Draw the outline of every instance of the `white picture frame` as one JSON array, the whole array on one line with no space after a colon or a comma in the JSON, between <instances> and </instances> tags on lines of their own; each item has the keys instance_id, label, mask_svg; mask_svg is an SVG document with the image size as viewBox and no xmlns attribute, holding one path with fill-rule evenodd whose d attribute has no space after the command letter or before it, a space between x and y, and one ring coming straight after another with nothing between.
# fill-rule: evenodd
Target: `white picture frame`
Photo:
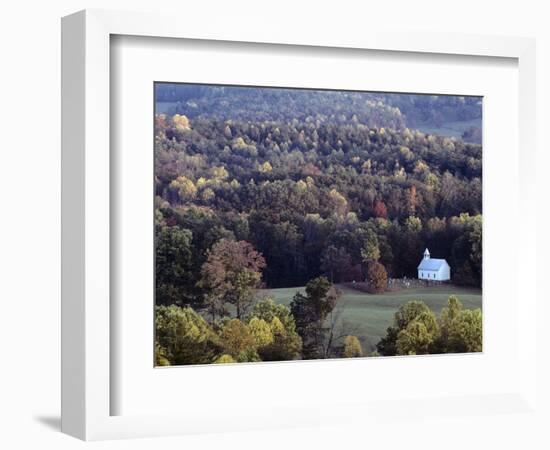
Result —
<instances>
[{"instance_id":1,"label":"white picture frame","mask_svg":"<svg viewBox=\"0 0 550 450\"><path fill-rule=\"evenodd\" d=\"M62 124L62 430L66 433L87 440L156 436L216 431L228 431L264 428L268 410L251 416L242 410L234 416L248 417L248 421L224 420L222 415L203 416L189 413L112 415L112 394L116 387L111 378L112 353L111 338L117 325L111 319L111 192L110 188L116 175L110 168L110 110L113 99L110 92L111 36L116 35L264 44L282 44L338 50L361 49L422 55L438 54L506 58L516 60L518 65L518 98L519 174L516 191L522 222L518 224L521 238L509 243L511 252L521 259L536 261L535 210L535 187L530 177L535 172L535 41L526 38L476 36L439 33L396 33L372 28L331 36L313 26L304 31L259 24L240 28L221 22L214 27L204 27L200 20L182 23L170 15L87 10L65 17L62 23ZM471 394L460 397L427 397L422 400L401 398L412 415L436 403L442 415L451 412L466 415L473 413L495 414L505 405L517 413L532 411L536 406L536 352L532 342L536 342L536 294L534 284L526 283L522 289L522 303L517 312L517 341L531 344L521 346L518 378L511 389L492 395ZM383 400L319 404L284 407L284 399L271 414L270 427L309 425L374 415L375 407L384 411L390 410ZM534 271L531 267L518 266L516 283L529 278L527 270ZM399 370L404 370L405 359L394 359L391 364ZM361 363L353 361L344 370L359 370ZM262 365L263 372L275 370L275 365Z\"/></svg>"}]
</instances>

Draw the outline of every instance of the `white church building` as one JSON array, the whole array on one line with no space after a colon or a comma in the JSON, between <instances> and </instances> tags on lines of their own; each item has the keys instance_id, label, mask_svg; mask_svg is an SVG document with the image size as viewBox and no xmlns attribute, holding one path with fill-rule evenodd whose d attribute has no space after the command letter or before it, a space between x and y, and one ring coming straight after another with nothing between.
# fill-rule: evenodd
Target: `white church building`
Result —
<instances>
[{"instance_id":1,"label":"white church building","mask_svg":"<svg viewBox=\"0 0 550 450\"><path fill-rule=\"evenodd\" d=\"M430 254L428 249L426 249L423 255L423 258L418 267L418 279L424 280L435 281L447 281L451 279L450 272L450 267L445 259L441 259L431 258Z\"/></svg>"}]
</instances>

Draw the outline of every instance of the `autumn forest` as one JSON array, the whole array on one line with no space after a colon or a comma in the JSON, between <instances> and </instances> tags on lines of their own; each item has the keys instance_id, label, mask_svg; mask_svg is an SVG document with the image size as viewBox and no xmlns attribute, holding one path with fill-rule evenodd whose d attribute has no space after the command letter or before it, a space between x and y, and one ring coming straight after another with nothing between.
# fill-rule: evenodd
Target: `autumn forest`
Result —
<instances>
[{"instance_id":1,"label":"autumn forest","mask_svg":"<svg viewBox=\"0 0 550 450\"><path fill-rule=\"evenodd\" d=\"M482 99L478 97L155 83L155 362L156 366L472 352L481 352L482 218ZM426 248L438 258L444 258L451 268L451 281L442 283L419 281L416 270Z\"/></svg>"}]
</instances>

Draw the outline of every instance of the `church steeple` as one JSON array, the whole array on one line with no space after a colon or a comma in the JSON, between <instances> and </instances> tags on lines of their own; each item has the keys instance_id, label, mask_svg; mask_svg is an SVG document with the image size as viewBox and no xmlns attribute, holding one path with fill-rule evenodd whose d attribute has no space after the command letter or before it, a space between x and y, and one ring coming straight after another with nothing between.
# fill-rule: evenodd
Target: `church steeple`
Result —
<instances>
[{"instance_id":1,"label":"church steeple","mask_svg":"<svg viewBox=\"0 0 550 450\"><path fill-rule=\"evenodd\" d=\"M426 248L423 255L424 257L424 259L430 259L430 253L428 249Z\"/></svg>"}]
</instances>

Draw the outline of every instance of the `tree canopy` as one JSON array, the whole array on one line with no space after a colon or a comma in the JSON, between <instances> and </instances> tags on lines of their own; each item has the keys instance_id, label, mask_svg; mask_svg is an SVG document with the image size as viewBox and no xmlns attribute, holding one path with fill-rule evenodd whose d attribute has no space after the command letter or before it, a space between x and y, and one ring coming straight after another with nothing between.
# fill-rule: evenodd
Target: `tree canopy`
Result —
<instances>
[{"instance_id":1,"label":"tree canopy","mask_svg":"<svg viewBox=\"0 0 550 450\"><path fill-rule=\"evenodd\" d=\"M456 296L450 296L447 305L441 312L438 319L423 301L411 301L401 306L395 314L393 325L388 328L386 335L377 345L377 351L383 356L402 355L412 355L442 353L480 352L482 348L482 314L480 309L469 310L464 308Z\"/></svg>"}]
</instances>

